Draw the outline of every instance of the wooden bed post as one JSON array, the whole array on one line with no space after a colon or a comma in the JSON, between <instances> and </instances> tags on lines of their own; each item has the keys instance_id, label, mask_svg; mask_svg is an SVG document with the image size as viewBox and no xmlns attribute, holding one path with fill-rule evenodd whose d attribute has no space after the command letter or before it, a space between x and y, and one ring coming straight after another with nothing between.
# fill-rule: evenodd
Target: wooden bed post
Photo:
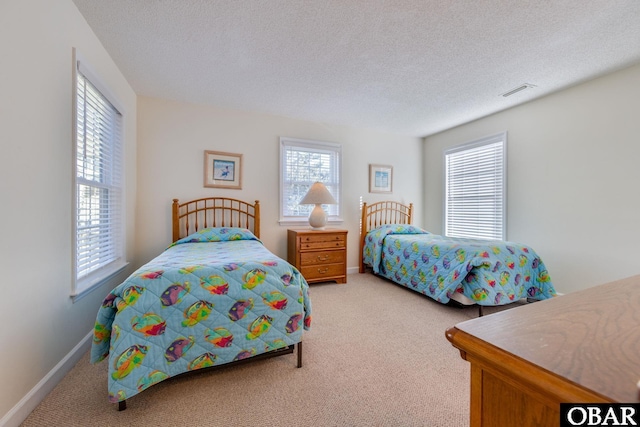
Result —
<instances>
[{"instance_id":1,"label":"wooden bed post","mask_svg":"<svg viewBox=\"0 0 640 427\"><path fill-rule=\"evenodd\" d=\"M407 223L411 225L413 222L413 203L410 203L409 206L408 215L408 219Z\"/></svg>"},{"instance_id":2,"label":"wooden bed post","mask_svg":"<svg viewBox=\"0 0 640 427\"><path fill-rule=\"evenodd\" d=\"M364 273L365 271L364 263L363 258L363 253L365 238L365 231L367 228L365 224L367 217L367 204L365 201L362 206L362 210L360 228L360 251L358 256L359 260L359 273Z\"/></svg>"},{"instance_id":3,"label":"wooden bed post","mask_svg":"<svg viewBox=\"0 0 640 427\"><path fill-rule=\"evenodd\" d=\"M254 235L259 238L260 238L260 221L256 221L256 218L260 218L260 205L258 200L255 200L254 209Z\"/></svg>"},{"instance_id":4,"label":"wooden bed post","mask_svg":"<svg viewBox=\"0 0 640 427\"><path fill-rule=\"evenodd\" d=\"M178 199L173 199L172 210L172 242L176 242L180 237L179 236L179 221L178 217L179 213L179 204Z\"/></svg>"}]
</instances>

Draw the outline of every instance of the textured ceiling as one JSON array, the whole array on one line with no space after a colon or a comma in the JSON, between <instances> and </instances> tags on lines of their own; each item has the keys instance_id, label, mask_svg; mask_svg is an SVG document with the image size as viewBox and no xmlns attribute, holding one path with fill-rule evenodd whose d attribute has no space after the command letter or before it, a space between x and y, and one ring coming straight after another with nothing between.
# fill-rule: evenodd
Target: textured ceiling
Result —
<instances>
[{"instance_id":1,"label":"textured ceiling","mask_svg":"<svg viewBox=\"0 0 640 427\"><path fill-rule=\"evenodd\" d=\"M268 0L73 0L138 95L279 115L325 123L338 124L414 136L427 136L640 61L640 0ZM525 83L536 85L506 98L500 95Z\"/></svg>"}]
</instances>

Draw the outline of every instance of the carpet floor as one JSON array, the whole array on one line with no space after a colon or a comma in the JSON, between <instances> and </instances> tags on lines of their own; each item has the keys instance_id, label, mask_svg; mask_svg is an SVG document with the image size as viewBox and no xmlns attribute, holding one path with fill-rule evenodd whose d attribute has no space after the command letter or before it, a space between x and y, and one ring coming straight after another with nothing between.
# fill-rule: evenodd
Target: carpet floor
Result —
<instances>
[{"instance_id":1,"label":"carpet floor","mask_svg":"<svg viewBox=\"0 0 640 427\"><path fill-rule=\"evenodd\" d=\"M478 308L460 308L441 305L419 294L367 273L349 275L347 284L311 284L312 328L303 335L303 368L296 369L296 353L217 370L205 370L166 380L129 399L126 410L120 412L107 399L107 361L91 365L88 352L29 416L21 426L262 426L401 426L460 427L469 425L469 366L445 338L445 330L459 322L478 316Z\"/></svg>"}]
</instances>

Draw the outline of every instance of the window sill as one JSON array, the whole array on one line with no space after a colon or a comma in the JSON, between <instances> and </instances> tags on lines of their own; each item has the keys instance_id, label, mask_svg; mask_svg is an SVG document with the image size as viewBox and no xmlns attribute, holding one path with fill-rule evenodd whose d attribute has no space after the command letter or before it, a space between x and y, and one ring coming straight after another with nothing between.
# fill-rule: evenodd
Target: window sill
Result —
<instances>
[{"instance_id":1,"label":"window sill","mask_svg":"<svg viewBox=\"0 0 640 427\"><path fill-rule=\"evenodd\" d=\"M80 300L98 288L105 284L119 274L122 273L129 264L129 262L122 262L113 266L103 274L91 281L85 284L83 282L80 286L76 285L76 293L71 295L72 302L74 303ZM83 289L78 289L80 287Z\"/></svg>"}]
</instances>

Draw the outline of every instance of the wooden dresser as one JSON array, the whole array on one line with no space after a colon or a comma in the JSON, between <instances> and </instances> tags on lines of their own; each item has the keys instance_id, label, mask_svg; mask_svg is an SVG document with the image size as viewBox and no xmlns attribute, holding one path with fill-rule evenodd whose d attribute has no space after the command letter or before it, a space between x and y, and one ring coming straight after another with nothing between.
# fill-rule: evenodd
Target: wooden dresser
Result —
<instances>
[{"instance_id":1,"label":"wooden dresser","mask_svg":"<svg viewBox=\"0 0 640 427\"><path fill-rule=\"evenodd\" d=\"M640 275L547 300L533 303L460 323L446 331L446 338L460 351L462 358L471 363L471 402L470 423L471 427L560 426L560 403L640 403L636 384L640 378Z\"/></svg>"},{"instance_id":2,"label":"wooden dresser","mask_svg":"<svg viewBox=\"0 0 640 427\"><path fill-rule=\"evenodd\" d=\"M308 283L335 281L339 283L347 283L346 270L347 230L333 229L316 230L308 229L288 229L288 262L294 265L302 274Z\"/></svg>"}]
</instances>

